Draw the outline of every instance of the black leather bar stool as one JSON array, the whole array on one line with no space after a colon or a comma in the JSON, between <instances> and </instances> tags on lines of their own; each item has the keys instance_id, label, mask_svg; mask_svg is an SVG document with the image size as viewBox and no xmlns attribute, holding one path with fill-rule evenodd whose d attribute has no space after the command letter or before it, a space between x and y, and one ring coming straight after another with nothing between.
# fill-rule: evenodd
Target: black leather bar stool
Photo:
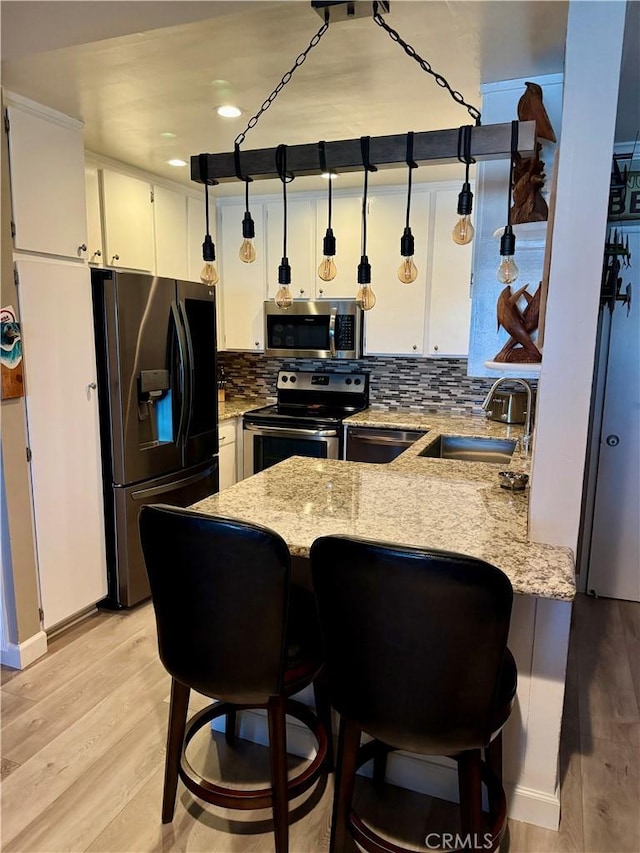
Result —
<instances>
[{"instance_id":1,"label":"black leather bar stool","mask_svg":"<svg viewBox=\"0 0 640 853\"><path fill-rule=\"evenodd\" d=\"M501 775L501 728L509 716L516 690L516 665L506 645L512 604L512 584L502 571L480 560L446 552L430 551L328 535L315 541L311 549L312 574L319 609L331 701L341 718L331 837L331 853L343 853L348 831L364 850L400 853L406 849L381 838L351 807L357 768L374 758L374 779L383 780L387 752L394 749L457 759L462 835L472 836L473 846L462 849L496 850L506 824L506 804ZM488 788L489 816L482 813L482 781ZM375 739L360 747L362 732Z\"/></svg>"},{"instance_id":2,"label":"black leather bar stool","mask_svg":"<svg viewBox=\"0 0 640 853\"><path fill-rule=\"evenodd\" d=\"M290 586L290 556L285 541L273 531L249 523L204 515L173 507L159 505L143 507L140 514L140 532L156 618L160 658L172 678L162 814L163 823L172 822L179 777L190 791L207 802L232 809L273 808L276 853L285 853L288 848L289 800L308 790L330 766L330 709L322 676L319 631L313 594ZM270 749L271 787L249 790L230 789L201 777L188 762L186 747L195 734L213 719L226 714L227 740L233 742L237 711L249 708L267 709ZM314 733L318 746L316 756L304 770L288 781L286 753L286 713L298 719ZM188 699L191 689L217 700L187 722ZM304 705L289 698L313 682L318 715Z\"/></svg>"}]
</instances>

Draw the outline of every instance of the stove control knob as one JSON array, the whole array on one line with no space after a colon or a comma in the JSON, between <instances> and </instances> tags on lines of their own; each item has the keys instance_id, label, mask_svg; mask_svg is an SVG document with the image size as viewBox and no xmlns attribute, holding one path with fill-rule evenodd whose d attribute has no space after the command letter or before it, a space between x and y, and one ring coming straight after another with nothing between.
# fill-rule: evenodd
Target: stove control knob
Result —
<instances>
[{"instance_id":1,"label":"stove control knob","mask_svg":"<svg viewBox=\"0 0 640 853\"><path fill-rule=\"evenodd\" d=\"M347 385L351 385L352 383L352 379L350 378L346 378L345 383Z\"/></svg>"},{"instance_id":2,"label":"stove control knob","mask_svg":"<svg viewBox=\"0 0 640 853\"><path fill-rule=\"evenodd\" d=\"M361 383L361 379L357 378L354 380L354 384L356 385L360 385Z\"/></svg>"},{"instance_id":3,"label":"stove control knob","mask_svg":"<svg viewBox=\"0 0 640 853\"><path fill-rule=\"evenodd\" d=\"M283 383L287 382L288 381L288 377L287 375L283 375L281 378Z\"/></svg>"},{"instance_id":4,"label":"stove control knob","mask_svg":"<svg viewBox=\"0 0 640 853\"><path fill-rule=\"evenodd\" d=\"M290 382L293 383L297 382L295 374L290 377Z\"/></svg>"}]
</instances>

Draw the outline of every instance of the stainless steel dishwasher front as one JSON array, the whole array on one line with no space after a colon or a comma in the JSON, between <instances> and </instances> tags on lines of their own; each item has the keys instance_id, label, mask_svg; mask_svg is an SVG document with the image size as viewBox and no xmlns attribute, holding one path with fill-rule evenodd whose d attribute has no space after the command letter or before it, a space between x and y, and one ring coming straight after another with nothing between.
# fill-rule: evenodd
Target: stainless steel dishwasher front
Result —
<instances>
[{"instance_id":1,"label":"stainless steel dishwasher front","mask_svg":"<svg viewBox=\"0 0 640 853\"><path fill-rule=\"evenodd\" d=\"M426 430L412 430L352 427L348 426L346 432L346 444L345 459L349 461L384 464L393 460L420 438L426 434Z\"/></svg>"}]
</instances>

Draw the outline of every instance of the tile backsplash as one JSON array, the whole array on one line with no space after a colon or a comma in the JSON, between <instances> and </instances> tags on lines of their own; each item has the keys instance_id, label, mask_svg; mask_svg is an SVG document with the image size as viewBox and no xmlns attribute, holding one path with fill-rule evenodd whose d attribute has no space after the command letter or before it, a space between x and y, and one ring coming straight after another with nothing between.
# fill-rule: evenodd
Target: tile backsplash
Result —
<instances>
[{"instance_id":1,"label":"tile backsplash","mask_svg":"<svg viewBox=\"0 0 640 853\"><path fill-rule=\"evenodd\" d=\"M391 357L366 357L352 361L330 362L326 360L314 360L273 358L251 353L221 352L218 359L226 374L228 396L275 397L277 372L281 369L291 369L338 372L343 371L362 371L370 374L370 407L383 409L408 408L424 411L444 410L461 413L480 413L482 401L492 384L492 379L467 377L467 359L443 358L436 359Z\"/></svg>"}]
</instances>

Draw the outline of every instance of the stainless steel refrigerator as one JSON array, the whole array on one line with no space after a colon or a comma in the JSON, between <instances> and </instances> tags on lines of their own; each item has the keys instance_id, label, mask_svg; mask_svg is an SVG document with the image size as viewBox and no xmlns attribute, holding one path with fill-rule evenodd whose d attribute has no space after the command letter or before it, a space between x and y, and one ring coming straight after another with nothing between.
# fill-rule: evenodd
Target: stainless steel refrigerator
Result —
<instances>
[{"instance_id":1,"label":"stainless steel refrigerator","mask_svg":"<svg viewBox=\"0 0 640 853\"><path fill-rule=\"evenodd\" d=\"M218 448L216 366L216 324L215 291L200 284L107 269L93 269L92 284L98 368L98 389L102 451L109 595L105 605L113 607L129 607L149 597L150 593L139 539L138 517L141 506L158 502L184 507L218 490Z\"/></svg>"}]
</instances>

